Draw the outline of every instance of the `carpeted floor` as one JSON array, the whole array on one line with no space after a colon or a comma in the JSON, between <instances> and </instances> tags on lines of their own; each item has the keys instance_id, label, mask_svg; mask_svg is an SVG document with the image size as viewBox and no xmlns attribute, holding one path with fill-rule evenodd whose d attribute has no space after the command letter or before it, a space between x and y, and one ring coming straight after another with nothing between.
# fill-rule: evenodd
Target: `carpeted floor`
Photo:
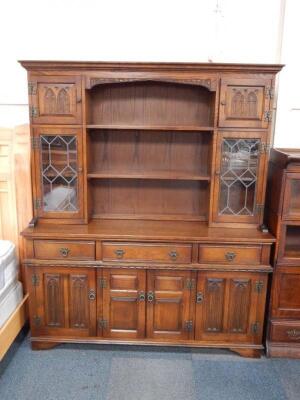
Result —
<instances>
[{"instance_id":1,"label":"carpeted floor","mask_svg":"<svg viewBox=\"0 0 300 400\"><path fill-rule=\"evenodd\" d=\"M17 343L0 365L0 400L155 400L296 400L300 400L300 361L283 359L246 359L227 351L215 350L163 348L78 345L62 345L52 350L32 352L27 338Z\"/></svg>"}]
</instances>

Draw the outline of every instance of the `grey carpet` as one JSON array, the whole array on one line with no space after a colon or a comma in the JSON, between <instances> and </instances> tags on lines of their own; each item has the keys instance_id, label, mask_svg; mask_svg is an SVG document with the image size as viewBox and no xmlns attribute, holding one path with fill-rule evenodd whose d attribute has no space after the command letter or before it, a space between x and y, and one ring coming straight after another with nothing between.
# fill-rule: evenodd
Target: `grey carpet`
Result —
<instances>
[{"instance_id":1,"label":"grey carpet","mask_svg":"<svg viewBox=\"0 0 300 400\"><path fill-rule=\"evenodd\" d=\"M62 345L54 349L45 351L31 351L28 338L23 338L20 344L15 347L0 365L0 400L7 400L207 400L300 400L300 360L274 359L246 359L224 350L136 347L77 345Z\"/></svg>"}]
</instances>

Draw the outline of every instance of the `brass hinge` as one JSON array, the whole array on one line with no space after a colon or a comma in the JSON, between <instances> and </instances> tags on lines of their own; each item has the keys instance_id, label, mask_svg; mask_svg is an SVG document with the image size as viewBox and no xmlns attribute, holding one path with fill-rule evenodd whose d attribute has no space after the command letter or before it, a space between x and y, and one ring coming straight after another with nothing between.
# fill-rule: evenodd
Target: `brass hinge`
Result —
<instances>
[{"instance_id":1,"label":"brass hinge","mask_svg":"<svg viewBox=\"0 0 300 400\"><path fill-rule=\"evenodd\" d=\"M33 317L33 322L35 326L35 327L39 327L41 324L41 317L40 317L36 315L36 316Z\"/></svg>"},{"instance_id":2,"label":"brass hinge","mask_svg":"<svg viewBox=\"0 0 300 400\"><path fill-rule=\"evenodd\" d=\"M34 82L28 82L28 94L31 95L36 95L37 91L37 84Z\"/></svg>"},{"instance_id":3,"label":"brass hinge","mask_svg":"<svg viewBox=\"0 0 300 400\"><path fill-rule=\"evenodd\" d=\"M261 215L263 213L265 205L263 204L256 204L256 214Z\"/></svg>"},{"instance_id":4,"label":"brass hinge","mask_svg":"<svg viewBox=\"0 0 300 400\"><path fill-rule=\"evenodd\" d=\"M33 274L32 277L32 286L38 286L39 284L39 280L40 282L39 276L37 274Z\"/></svg>"},{"instance_id":5,"label":"brass hinge","mask_svg":"<svg viewBox=\"0 0 300 400\"><path fill-rule=\"evenodd\" d=\"M269 111L265 111L264 114L264 121L271 122L272 120L272 112L270 109Z\"/></svg>"},{"instance_id":6,"label":"brass hinge","mask_svg":"<svg viewBox=\"0 0 300 400\"><path fill-rule=\"evenodd\" d=\"M255 335L258 334L259 328L259 324L260 323L256 322L252 324L251 327L251 333Z\"/></svg>"},{"instance_id":7,"label":"brass hinge","mask_svg":"<svg viewBox=\"0 0 300 400\"><path fill-rule=\"evenodd\" d=\"M274 91L272 87L267 87L266 90L266 98L269 99L273 99L274 95Z\"/></svg>"},{"instance_id":8,"label":"brass hinge","mask_svg":"<svg viewBox=\"0 0 300 400\"><path fill-rule=\"evenodd\" d=\"M36 209L40 209L42 204L41 200L40 198L36 198L34 201L34 208Z\"/></svg>"},{"instance_id":9,"label":"brass hinge","mask_svg":"<svg viewBox=\"0 0 300 400\"><path fill-rule=\"evenodd\" d=\"M264 282L262 281L256 281L255 286L255 291L260 294L260 292L261 294L264 288Z\"/></svg>"},{"instance_id":10,"label":"brass hinge","mask_svg":"<svg viewBox=\"0 0 300 400\"><path fill-rule=\"evenodd\" d=\"M108 321L103 319L99 319L98 322L99 329L100 328L106 329L108 326Z\"/></svg>"},{"instance_id":11,"label":"brass hinge","mask_svg":"<svg viewBox=\"0 0 300 400\"><path fill-rule=\"evenodd\" d=\"M31 106L30 109L30 117L33 118L38 116L38 108L34 106Z\"/></svg>"},{"instance_id":12,"label":"brass hinge","mask_svg":"<svg viewBox=\"0 0 300 400\"><path fill-rule=\"evenodd\" d=\"M32 149L39 149L40 145L40 138L38 137L31 137L31 145Z\"/></svg>"},{"instance_id":13,"label":"brass hinge","mask_svg":"<svg viewBox=\"0 0 300 400\"><path fill-rule=\"evenodd\" d=\"M191 290L193 290L195 287L196 286L195 279L187 279L186 282L186 289Z\"/></svg>"},{"instance_id":14,"label":"brass hinge","mask_svg":"<svg viewBox=\"0 0 300 400\"><path fill-rule=\"evenodd\" d=\"M102 288L107 288L107 282L105 278L99 278L98 283L99 281L99 287Z\"/></svg>"},{"instance_id":15,"label":"brass hinge","mask_svg":"<svg viewBox=\"0 0 300 400\"><path fill-rule=\"evenodd\" d=\"M189 332L191 332L193 329L193 321L191 320L187 321L185 321L185 330Z\"/></svg>"}]
</instances>

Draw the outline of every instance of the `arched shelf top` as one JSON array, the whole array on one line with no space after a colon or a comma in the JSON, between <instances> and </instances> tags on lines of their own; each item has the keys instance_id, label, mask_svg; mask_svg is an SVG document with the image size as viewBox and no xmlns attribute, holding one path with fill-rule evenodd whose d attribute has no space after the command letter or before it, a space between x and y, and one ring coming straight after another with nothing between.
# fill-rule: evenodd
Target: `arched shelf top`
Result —
<instances>
[{"instance_id":1,"label":"arched shelf top","mask_svg":"<svg viewBox=\"0 0 300 400\"><path fill-rule=\"evenodd\" d=\"M108 78L88 77L86 83L86 89L91 89L98 85L113 84L125 83L144 82L154 82L171 83L187 85L196 86L200 86L212 92L216 91L217 87L217 80L210 78L185 78L187 79L179 78L163 78L159 77L143 78Z\"/></svg>"}]
</instances>

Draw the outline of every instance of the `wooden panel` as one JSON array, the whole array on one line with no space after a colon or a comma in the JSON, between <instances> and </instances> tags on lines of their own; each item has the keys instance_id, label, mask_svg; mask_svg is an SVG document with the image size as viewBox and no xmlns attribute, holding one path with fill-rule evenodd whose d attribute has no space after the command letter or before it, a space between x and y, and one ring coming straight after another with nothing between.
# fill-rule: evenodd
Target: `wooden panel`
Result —
<instances>
[{"instance_id":1,"label":"wooden panel","mask_svg":"<svg viewBox=\"0 0 300 400\"><path fill-rule=\"evenodd\" d=\"M274 342L285 342L296 343L300 344L300 322L298 321L272 321L270 327L270 340Z\"/></svg>"},{"instance_id":2,"label":"wooden panel","mask_svg":"<svg viewBox=\"0 0 300 400\"><path fill-rule=\"evenodd\" d=\"M148 292L147 317L147 337L155 339L166 339L175 340L188 339L193 337L193 320L190 319L190 307L191 293L186 285L188 279L191 279L191 271L149 271L147 284ZM191 332L188 327L191 321Z\"/></svg>"},{"instance_id":3,"label":"wooden panel","mask_svg":"<svg viewBox=\"0 0 300 400\"><path fill-rule=\"evenodd\" d=\"M34 240L34 249L35 257L39 259L55 259L78 260L95 260L95 242L91 241L62 241L40 240Z\"/></svg>"},{"instance_id":4,"label":"wooden panel","mask_svg":"<svg viewBox=\"0 0 300 400\"><path fill-rule=\"evenodd\" d=\"M104 324L99 323L98 330L98 334L106 338L115 338L126 339L143 338L145 335L145 310L146 272L130 269L104 269L102 277L104 281L103 296L103 314L98 316L98 321L104 321Z\"/></svg>"},{"instance_id":5,"label":"wooden panel","mask_svg":"<svg viewBox=\"0 0 300 400\"><path fill-rule=\"evenodd\" d=\"M154 219L163 217L165 219L207 219L209 191L209 186L207 182L189 181L183 181L128 179L94 179L90 184L90 191L92 200L94 216L108 218L112 216L120 218L149 218Z\"/></svg>"},{"instance_id":6,"label":"wooden panel","mask_svg":"<svg viewBox=\"0 0 300 400\"><path fill-rule=\"evenodd\" d=\"M205 297L206 305L203 317L203 328L205 332L223 332L224 316L224 307L225 295L226 279L222 278L208 278L206 284L205 292L206 296Z\"/></svg>"},{"instance_id":7,"label":"wooden panel","mask_svg":"<svg viewBox=\"0 0 300 400\"><path fill-rule=\"evenodd\" d=\"M199 263L209 263L232 264L251 264L249 265L261 263L261 258L262 246L252 246L226 245L204 245L200 244L199 249Z\"/></svg>"},{"instance_id":8,"label":"wooden panel","mask_svg":"<svg viewBox=\"0 0 300 400\"><path fill-rule=\"evenodd\" d=\"M230 286L229 312L228 325L228 332L233 333L242 333L247 334L249 327L249 320L251 308L251 297L252 283L249 278L242 279L236 278L238 279L230 279Z\"/></svg>"},{"instance_id":9,"label":"wooden panel","mask_svg":"<svg viewBox=\"0 0 300 400\"><path fill-rule=\"evenodd\" d=\"M65 124L80 123L82 114L81 109L81 77L63 76L58 76L52 77L48 76L40 76L35 78L31 81L34 86L30 98L31 105L36 108L36 112L32 118L32 123L46 123L53 124L58 123Z\"/></svg>"},{"instance_id":10,"label":"wooden panel","mask_svg":"<svg viewBox=\"0 0 300 400\"><path fill-rule=\"evenodd\" d=\"M182 125L209 126L213 118L213 114L210 105L213 94L205 88L199 86L185 85L157 82L137 82L133 83L123 83L108 85L95 86L90 92L90 124L133 125Z\"/></svg>"},{"instance_id":11,"label":"wooden panel","mask_svg":"<svg viewBox=\"0 0 300 400\"><path fill-rule=\"evenodd\" d=\"M296 265L294 266L300 265L300 225L296 222L285 224L281 224L280 235L279 247L278 252L278 262L286 264Z\"/></svg>"},{"instance_id":12,"label":"wooden panel","mask_svg":"<svg viewBox=\"0 0 300 400\"><path fill-rule=\"evenodd\" d=\"M103 261L131 261L141 261L183 263L191 263L192 246L188 244L187 245L177 244L169 244L135 243L115 243L103 242L102 247Z\"/></svg>"},{"instance_id":13,"label":"wooden panel","mask_svg":"<svg viewBox=\"0 0 300 400\"><path fill-rule=\"evenodd\" d=\"M287 173L286 176L284 194L284 200L282 214L282 218L285 220L296 220L294 221L300 220L300 173Z\"/></svg>"},{"instance_id":14,"label":"wooden panel","mask_svg":"<svg viewBox=\"0 0 300 400\"><path fill-rule=\"evenodd\" d=\"M270 101L268 91L271 87L271 81L264 79L222 79L221 87L219 121L219 126L224 127L236 127L267 128L269 123L265 116L265 112L269 111Z\"/></svg>"}]
</instances>

